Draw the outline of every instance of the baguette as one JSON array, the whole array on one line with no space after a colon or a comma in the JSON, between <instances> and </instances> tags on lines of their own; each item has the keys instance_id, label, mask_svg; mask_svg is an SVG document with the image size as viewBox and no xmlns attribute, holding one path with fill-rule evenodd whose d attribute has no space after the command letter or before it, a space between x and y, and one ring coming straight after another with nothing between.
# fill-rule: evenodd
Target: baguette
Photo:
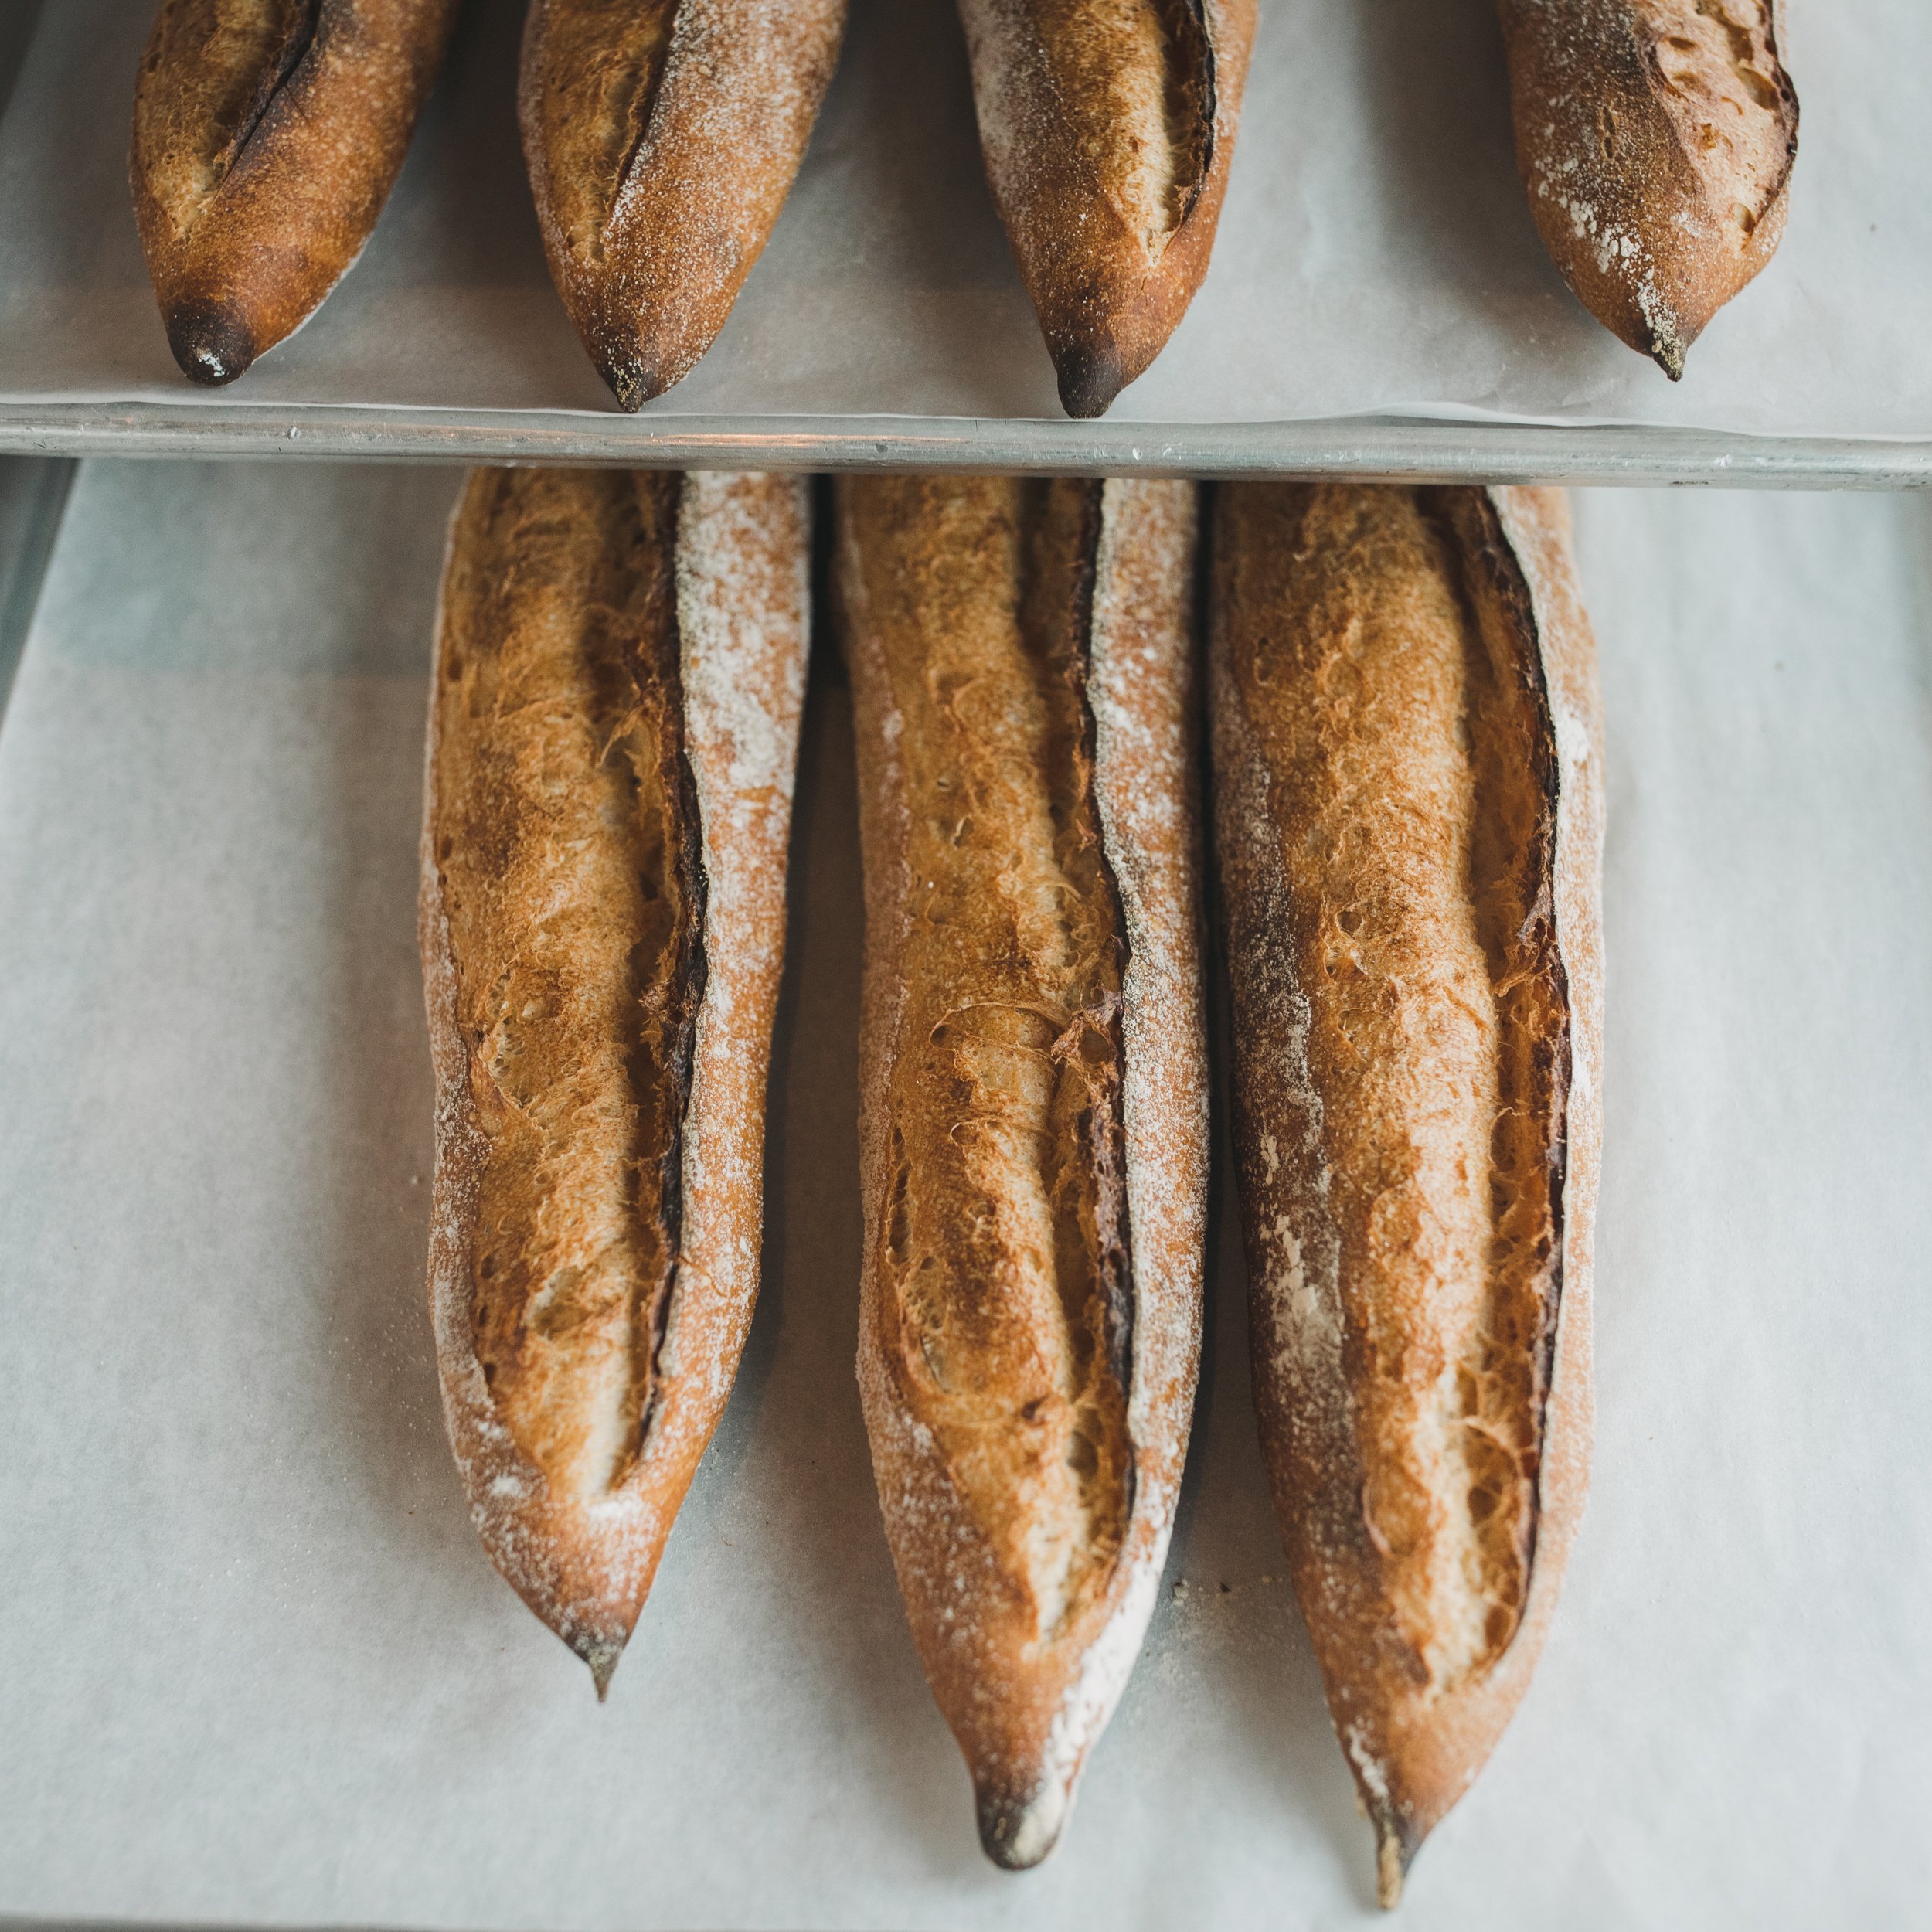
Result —
<instances>
[{"instance_id":1,"label":"baguette","mask_svg":"<svg viewBox=\"0 0 1932 1932\"><path fill-rule=\"evenodd\" d=\"M959 0L968 45L985 170L1056 371L1062 403L1071 417L1097 417L1154 361L1205 278L1228 177L1255 23L1255 0Z\"/></svg>"},{"instance_id":2,"label":"baguette","mask_svg":"<svg viewBox=\"0 0 1932 1932\"><path fill-rule=\"evenodd\" d=\"M1588 1294L1600 1138L1601 770L1592 643L1567 554L1567 508L1560 492L1257 485L1228 488L1218 498L1209 663L1218 846L1232 1002L1236 1168L1250 1283L1251 1348L1263 1449L1292 1570L1340 1740L1377 1835L1379 1895L1393 1905L1414 1852L1481 1767L1522 1697L1544 1638L1585 1496L1590 1413Z\"/></svg>"},{"instance_id":3,"label":"baguette","mask_svg":"<svg viewBox=\"0 0 1932 1932\"><path fill-rule=\"evenodd\" d=\"M886 1532L913 1631L938 1704L968 1760L986 1853L1010 1869L1036 1864L1054 1845L1087 1757L1124 1686L1151 1614L1172 1524L1197 1372L1207 1162L1207 1114L1189 637L1196 498L1185 484L862 478L842 485L839 584L856 710L867 913L861 1067L861 1172L865 1226L858 1373Z\"/></svg>"},{"instance_id":4,"label":"baguette","mask_svg":"<svg viewBox=\"0 0 1932 1932\"><path fill-rule=\"evenodd\" d=\"M624 409L634 411L686 376L713 342L771 233L796 174L838 56L846 0L532 0L523 43L519 103L523 145L552 278L590 356Z\"/></svg>"},{"instance_id":5,"label":"baguette","mask_svg":"<svg viewBox=\"0 0 1932 1932\"><path fill-rule=\"evenodd\" d=\"M306 321L351 266L369 238L403 162L413 128L442 62L459 0L162 0L136 82L130 168L138 226L173 355L192 381L228 383Z\"/></svg>"},{"instance_id":6,"label":"baguette","mask_svg":"<svg viewBox=\"0 0 1932 1932\"><path fill-rule=\"evenodd\" d=\"M1797 94L1780 58L1777 0L1498 0L1509 59L1519 163L1537 225L1561 273L1589 310L1628 345L1654 359L1672 380L1682 379L1687 352L1716 311L1767 265L1784 230L1800 119Z\"/></svg>"},{"instance_id":7,"label":"baguette","mask_svg":"<svg viewBox=\"0 0 1932 1932\"><path fill-rule=\"evenodd\" d=\"M807 644L808 515L804 485L778 478L529 469L474 471L451 526L429 732L420 926L437 1083L437 1161L429 1281L446 1419L478 1529L502 1575L589 1667L601 1698L643 1604L674 1518L728 1398L757 1290L766 1075L782 958L787 839Z\"/></svg>"}]
</instances>

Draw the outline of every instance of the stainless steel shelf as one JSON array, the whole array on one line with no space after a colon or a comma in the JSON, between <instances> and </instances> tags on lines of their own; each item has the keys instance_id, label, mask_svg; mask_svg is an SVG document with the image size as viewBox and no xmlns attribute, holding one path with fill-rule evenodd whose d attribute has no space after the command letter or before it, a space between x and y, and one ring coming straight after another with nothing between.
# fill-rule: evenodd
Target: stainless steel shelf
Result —
<instances>
[{"instance_id":1,"label":"stainless steel shelf","mask_svg":"<svg viewBox=\"0 0 1932 1932\"><path fill-rule=\"evenodd\" d=\"M1932 442L1751 436L1651 427L1541 426L1381 417L1311 422L1163 425L1000 419L645 417L539 413L388 411L344 407L223 406L202 403L0 405L0 450L51 455L245 458L292 454L319 458L816 470L981 468L1020 472L1307 478L1345 474L1367 480L1509 482L1534 480L1594 485L1890 489L1932 485Z\"/></svg>"}]
</instances>

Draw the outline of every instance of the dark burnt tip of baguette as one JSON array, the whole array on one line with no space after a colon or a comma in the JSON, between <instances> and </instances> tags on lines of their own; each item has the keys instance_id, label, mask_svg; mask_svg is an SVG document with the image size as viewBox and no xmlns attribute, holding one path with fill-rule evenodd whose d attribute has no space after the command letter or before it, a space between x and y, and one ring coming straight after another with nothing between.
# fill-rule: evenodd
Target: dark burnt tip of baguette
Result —
<instances>
[{"instance_id":1,"label":"dark burnt tip of baguette","mask_svg":"<svg viewBox=\"0 0 1932 1932\"><path fill-rule=\"evenodd\" d=\"M1652 359L1673 383L1682 381L1685 370L1688 345L1675 335L1654 337L1650 351Z\"/></svg>"},{"instance_id":2,"label":"dark burnt tip of baguette","mask_svg":"<svg viewBox=\"0 0 1932 1932\"><path fill-rule=\"evenodd\" d=\"M1104 415L1129 379L1122 358L1113 342L1103 341L1097 342L1064 342L1053 348L1053 355L1062 406L1070 418L1089 420Z\"/></svg>"},{"instance_id":3,"label":"dark burnt tip of baguette","mask_svg":"<svg viewBox=\"0 0 1932 1932\"><path fill-rule=\"evenodd\" d=\"M695 364L688 361L681 366L663 357L638 353L634 347L627 344L624 353L615 355L598 355L595 358L599 371L620 406L626 413L636 413L647 403L673 388Z\"/></svg>"},{"instance_id":4,"label":"dark burnt tip of baguette","mask_svg":"<svg viewBox=\"0 0 1932 1932\"><path fill-rule=\"evenodd\" d=\"M598 1638L583 1638L573 1646L590 1672L599 1704L607 1701L609 1686L624 1652L624 1644Z\"/></svg>"},{"instance_id":5,"label":"dark burnt tip of baguette","mask_svg":"<svg viewBox=\"0 0 1932 1932\"><path fill-rule=\"evenodd\" d=\"M600 298L583 310L566 304L580 337L599 373L622 410L633 414L679 384L695 369L712 345L724 318L695 335L676 315L651 306L628 311L621 305Z\"/></svg>"},{"instance_id":6,"label":"dark burnt tip of baguette","mask_svg":"<svg viewBox=\"0 0 1932 1932\"><path fill-rule=\"evenodd\" d=\"M179 366L190 380L204 386L221 386L235 380L249 369L258 352L250 332L236 316L211 305L199 303L175 307L168 311L164 317L170 349Z\"/></svg>"},{"instance_id":7,"label":"dark burnt tip of baguette","mask_svg":"<svg viewBox=\"0 0 1932 1932\"><path fill-rule=\"evenodd\" d=\"M1066 1792L1047 1779L1024 1793L1017 1793L1005 1782L975 1777L975 1795L978 1828L982 1849L989 1860L1001 1869L1016 1872L1031 1869L1043 1862L1056 1847L1068 1808Z\"/></svg>"},{"instance_id":8,"label":"dark burnt tip of baguette","mask_svg":"<svg viewBox=\"0 0 1932 1932\"><path fill-rule=\"evenodd\" d=\"M638 363L602 361L599 369L619 406L625 413L635 413L656 395L660 394L670 385L655 382Z\"/></svg>"}]
</instances>

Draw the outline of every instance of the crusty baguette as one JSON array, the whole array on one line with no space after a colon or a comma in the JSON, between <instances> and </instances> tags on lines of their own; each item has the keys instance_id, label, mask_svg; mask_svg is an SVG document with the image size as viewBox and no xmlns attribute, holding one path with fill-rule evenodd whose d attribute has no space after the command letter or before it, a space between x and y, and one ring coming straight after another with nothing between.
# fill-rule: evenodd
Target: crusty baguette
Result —
<instances>
[{"instance_id":1,"label":"crusty baguette","mask_svg":"<svg viewBox=\"0 0 1932 1932\"><path fill-rule=\"evenodd\" d=\"M1625 343L1654 359L1672 379L1682 378L1687 352L1713 315L1770 260L1784 231L1798 134L1799 103L1780 56L1777 0L1498 0L1509 64L1519 162L1537 224L1559 268L1586 306Z\"/></svg>"},{"instance_id":2,"label":"crusty baguette","mask_svg":"<svg viewBox=\"0 0 1932 1932\"><path fill-rule=\"evenodd\" d=\"M859 1376L886 1527L913 1631L937 1702L968 1760L986 1852L1009 1869L1034 1865L1053 1847L1085 1760L1125 1685L1151 1611L1172 1519L1196 1379L1208 1148L1189 636L1195 493L1187 484L864 478L842 485L838 583L856 709L867 908L861 1070L861 1168L865 1221Z\"/></svg>"},{"instance_id":3,"label":"crusty baguette","mask_svg":"<svg viewBox=\"0 0 1932 1932\"><path fill-rule=\"evenodd\" d=\"M767 1066L782 957L787 840L807 642L808 514L803 485L779 478L529 469L475 471L451 527L429 733L420 926L437 1089L437 1152L429 1279L447 1422L479 1532L498 1570L590 1668L601 1697L648 1593L670 1527L730 1393L757 1289Z\"/></svg>"},{"instance_id":4,"label":"crusty baguette","mask_svg":"<svg viewBox=\"0 0 1932 1932\"><path fill-rule=\"evenodd\" d=\"M1480 1769L1522 1696L1543 1638L1585 1496L1590 1413L1588 1295L1600 1134L1601 770L1592 643L1569 559L1567 507L1560 492L1254 485L1226 488L1217 498L1210 666L1218 848L1233 1002L1236 1156L1250 1275L1253 1375L1264 1453L1292 1570L1341 1740L1378 1836L1379 1890L1393 1904L1414 1851Z\"/></svg>"},{"instance_id":5,"label":"crusty baguette","mask_svg":"<svg viewBox=\"0 0 1932 1932\"><path fill-rule=\"evenodd\" d=\"M1254 28L1255 0L959 0L966 30L985 169L1056 370L1063 406L1074 417L1097 417L1155 359L1205 278L1228 176Z\"/></svg>"},{"instance_id":6,"label":"crusty baguette","mask_svg":"<svg viewBox=\"0 0 1932 1932\"><path fill-rule=\"evenodd\" d=\"M771 233L798 168L835 63L846 11L842 0L532 0L523 44L519 105L524 148L552 277L588 352L624 408L634 411L684 377L710 346Z\"/></svg>"},{"instance_id":7,"label":"crusty baguette","mask_svg":"<svg viewBox=\"0 0 1932 1932\"><path fill-rule=\"evenodd\" d=\"M130 168L138 225L173 355L190 379L213 385L231 381L306 321L354 261L374 227L404 158L415 122L440 67L460 0L162 0L137 79Z\"/></svg>"}]
</instances>

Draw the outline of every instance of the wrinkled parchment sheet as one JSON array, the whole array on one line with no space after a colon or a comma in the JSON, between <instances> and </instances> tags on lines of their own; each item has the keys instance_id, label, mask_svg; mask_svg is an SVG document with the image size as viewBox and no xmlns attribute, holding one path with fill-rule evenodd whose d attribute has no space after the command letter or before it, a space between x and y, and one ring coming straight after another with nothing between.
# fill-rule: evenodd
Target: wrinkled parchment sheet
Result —
<instances>
[{"instance_id":1,"label":"wrinkled parchment sheet","mask_svg":"<svg viewBox=\"0 0 1932 1932\"><path fill-rule=\"evenodd\" d=\"M1500 36L1490 0L1260 0L1261 29L1211 276L1162 359L1114 407L1116 419L1162 425L1274 421L1398 412L1828 436L1932 436L1932 212L1924 157L1932 107L1932 10L1923 0L1788 0L1788 60L1802 99L1801 145L1788 234L1774 265L1707 331L1680 386L1614 340L1572 298L1542 248L1515 172ZM308 328L227 390L196 390L175 370L149 290L131 211L125 165L133 80L154 0L5 0L39 13L38 29L0 124L0 400L614 411L547 281L513 121L520 0L468 0L447 69L393 199L362 260ZM981 175L961 34L951 0L853 0L846 53L801 175L772 242L709 358L650 411L674 430L679 417L1060 417L1049 365Z\"/></svg>"},{"instance_id":2,"label":"wrinkled parchment sheet","mask_svg":"<svg viewBox=\"0 0 1932 1932\"><path fill-rule=\"evenodd\" d=\"M906 1932L1271 1932L1372 1925L1370 1838L1332 1736L1267 1500L1249 1394L1242 1269L1223 1160L1201 1403L1171 1562L1146 1648L1053 1862L1017 1878L983 1861L964 1769L927 1691L893 1583L853 1380L859 1252L855 1050L862 912L847 689L823 639L805 728L789 968L776 1055L764 1289L743 1372L608 1702L492 1570L471 1528L441 1429L423 1288L432 1092L413 928L424 689L450 471L90 464L78 479L0 745L0 1913L590 1932L890 1927ZM1410 1932L1905 1927L1932 1896L1931 1488L1925 1480L1932 1162L1932 500L1604 494L1581 502L1582 564L1602 639L1610 740L1608 1134L1597 1279L1598 1433L1594 1495L1539 1674L1488 1769L1417 1861L1400 1924Z\"/></svg>"}]
</instances>

